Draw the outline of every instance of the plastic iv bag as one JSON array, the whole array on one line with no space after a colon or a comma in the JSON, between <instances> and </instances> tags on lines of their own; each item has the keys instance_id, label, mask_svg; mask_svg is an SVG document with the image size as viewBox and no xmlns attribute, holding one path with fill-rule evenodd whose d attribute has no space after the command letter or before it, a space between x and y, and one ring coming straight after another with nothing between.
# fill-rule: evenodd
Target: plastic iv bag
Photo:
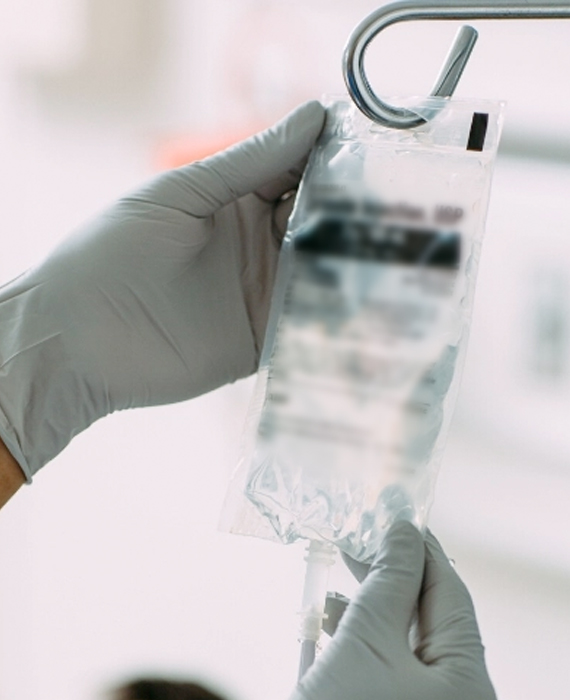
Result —
<instances>
[{"instance_id":1,"label":"plastic iv bag","mask_svg":"<svg viewBox=\"0 0 570 700\"><path fill-rule=\"evenodd\" d=\"M332 542L360 561L374 557L387 527L401 518L425 527L436 474L450 420L467 339L485 215L502 118L502 104L432 100L431 107L440 110L435 118L419 128L404 131L388 129L370 121L345 100L329 105L325 129L311 155L282 247L263 352L246 428L243 454L231 484L223 516L223 527L235 533L255 535L289 543L301 538Z\"/></svg>"}]
</instances>

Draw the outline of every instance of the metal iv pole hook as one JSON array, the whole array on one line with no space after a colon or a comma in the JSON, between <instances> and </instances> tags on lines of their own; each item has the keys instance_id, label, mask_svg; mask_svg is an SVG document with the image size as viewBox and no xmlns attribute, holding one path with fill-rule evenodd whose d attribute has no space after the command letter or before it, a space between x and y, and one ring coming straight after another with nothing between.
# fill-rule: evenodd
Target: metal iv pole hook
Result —
<instances>
[{"instance_id":1,"label":"metal iv pole hook","mask_svg":"<svg viewBox=\"0 0 570 700\"><path fill-rule=\"evenodd\" d=\"M429 117L422 117L412 110L387 104L377 96L370 85L364 69L364 53L371 41L386 27L399 22L414 20L539 19L570 19L570 2L536 2L532 3L507 1L503 2L471 0L459 0L432 2L406 0L389 4L373 12L356 27L349 38L343 56L343 74L348 91L358 108L369 118L385 126L401 129L413 128L426 122ZM477 39L477 31L468 25L459 30L430 95L432 97L450 97L454 92Z\"/></svg>"}]
</instances>

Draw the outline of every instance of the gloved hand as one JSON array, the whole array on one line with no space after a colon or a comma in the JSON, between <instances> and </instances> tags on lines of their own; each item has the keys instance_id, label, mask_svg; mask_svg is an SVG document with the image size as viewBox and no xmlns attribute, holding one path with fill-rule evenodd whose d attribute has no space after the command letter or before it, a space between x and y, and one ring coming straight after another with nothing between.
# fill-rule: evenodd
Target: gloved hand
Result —
<instances>
[{"instance_id":1,"label":"gloved hand","mask_svg":"<svg viewBox=\"0 0 570 700\"><path fill-rule=\"evenodd\" d=\"M56 248L43 263L0 289L0 436L28 478L63 449L73 436L104 415L120 409L169 403L185 400L255 372L263 340L279 247L293 200L281 201L283 195L297 186L307 156L321 130L325 111L318 102L310 102L297 109L274 127L204 161L160 175L138 191L123 198Z\"/></svg>"},{"instance_id":2,"label":"gloved hand","mask_svg":"<svg viewBox=\"0 0 570 700\"><path fill-rule=\"evenodd\" d=\"M429 532L425 541L415 527L404 521L394 525L387 534L378 557L370 568L354 562L351 568L358 578L365 578L359 591L348 607L331 642L304 677L289 700L495 700L495 694L486 669L483 649L470 595L448 560L436 539ZM409 642L409 635L417 604L418 618L413 649Z\"/></svg>"}]
</instances>

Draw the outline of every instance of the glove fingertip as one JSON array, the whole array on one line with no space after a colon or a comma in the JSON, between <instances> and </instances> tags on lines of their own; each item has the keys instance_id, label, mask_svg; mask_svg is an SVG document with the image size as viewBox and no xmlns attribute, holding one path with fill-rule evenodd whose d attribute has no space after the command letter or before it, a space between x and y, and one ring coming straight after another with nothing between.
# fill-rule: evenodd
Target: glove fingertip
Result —
<instances>
[{"instance_id":1,"label":"glove fingertip","mask_svg":"<svg viewBox=\"0 0 570 700\"><path fill-rule=\"evenodd\" d=\"M387 532L382 543L380 550L372 565L373 568L380 562L393 553L405 553L423 562L424 556L424 542L422 534L411 522L402 520L394 523Z\"/></svg>"},{"instance_id":2,"label":"glove fingertip","mask_svg":"<svg viewBox=\"0 0 570 700\"><path fill-rule=\"evenodd\" d=\"M447 568L454 569L442 546L438 539L437 539L429 529L426 531L425 544L426 554L428 558Z\"/></svg>"},{"instance_id":3,"label":"glove fingertip","mask_svg":"<svg viewBox=\"0 0 570 700\"><path fill-rule=\"evenodd\" d=\"M274 128L278 128L281 124L287 124L287 130L294 130L301 125L305 126L308 132L313 139L317 137L321 130L323 125L326 112L325 107L317 100L309 100L296 108L280 121L276 124ZM289 132L288 136L294 135Z\"/></svg>"}]
</instances>

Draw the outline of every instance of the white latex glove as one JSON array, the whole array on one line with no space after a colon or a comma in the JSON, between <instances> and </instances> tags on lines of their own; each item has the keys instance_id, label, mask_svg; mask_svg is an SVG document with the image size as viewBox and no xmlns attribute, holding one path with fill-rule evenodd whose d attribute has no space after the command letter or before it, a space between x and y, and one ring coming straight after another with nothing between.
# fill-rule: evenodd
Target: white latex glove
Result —
<instances>
[{"instance_id":1,"label":"white latex glove","mask_svg":"<svg viewBox=\"0 0 570 700\"><path fill-rule=\"evenodd\" d=\"M138 191L122 199L62 243L39 265L0 289L0 436L28 478L64 448L72 437L106 414L120 409L169 403L188 399L255 372L261 350L280 243L293 200L281 201L282 196L297 186L307 156L321 130L325 111L317 101L299 107L276 126L208 159L160 175Z\"/></svg>"},{"instance_id":2,"label":"white latex glove","mask_svg":"<svg viewBox=\"0 0 570 700\"><path fill-rule=\"evenodd\" d=\"M417 529L409 523L399 522L394 525L387 534L378 557L370 568L355 562L351 567L358 578L365 577L360 589L349 605L331 642L304 677L289 700L495 700L495 694L485 666L484 653L470 595L434 537L429 532L424 542ZM409 639L416 606L419 615L412 650Z\"/></svg>"}]
</instances>

